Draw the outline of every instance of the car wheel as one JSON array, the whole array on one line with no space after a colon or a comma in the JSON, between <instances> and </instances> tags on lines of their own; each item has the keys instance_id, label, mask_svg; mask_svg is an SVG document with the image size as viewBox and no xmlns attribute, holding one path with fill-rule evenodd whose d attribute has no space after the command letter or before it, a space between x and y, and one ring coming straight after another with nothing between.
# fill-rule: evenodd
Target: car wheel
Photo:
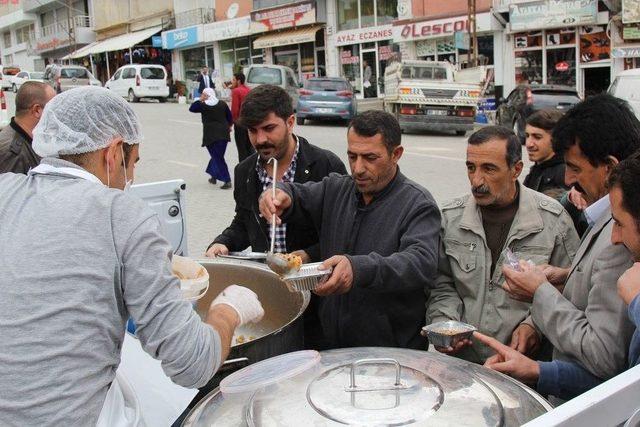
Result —
<instances>
[{"instance_id":1,"label":"car wheel","mask_svg":"<svg viewBox=\"0 0 640 427\"><path fill-rule=\"evenodd\" d=\"M133 91L133 89L130 89L128 93L128 99L127 97L128 102L132 103L137 102L138 102L139 98L136 97Z\"/></svg>"},{"instance_id":2,"label":"car wheel","mask_svg":"<svg viewBox=\"0 0 640 427\"><path fill-rule=\"evenodd\" d=\"M296 124L300 126L301 126L305 124L305 119L302 117L296 117Z\"/></svg>"},{"instance_id":3,"label":"car wheel","mask_svg":"<svg viewBox=\"0 0 640 427\"><path fill-rule=\"evenodd\" d=\"M17 93L18 89L15 83L14 85L13 83L12 87L12 91L15 93Z\"/></svg>"},{"instance_id":4,"label":"car wheel","mask_svg":"<svg viewBox=\"0 0 640 427\"><path fill-rule=\"evenodd\" d=\"M167 98L161 97L163 98L158 98L159 102L161 103L165 103L167 100Z\"/></svg>"},{"instance_id":5,"label":"car wheel","mask_svg":"<svg viewBox=\"0 0 640 427\"><path fill-rule=\"evenodd\" d=\"M457 130L456 133L457 136L462 136L466 135L466 131L462 130Z\"/></svg>"}]
</instances>

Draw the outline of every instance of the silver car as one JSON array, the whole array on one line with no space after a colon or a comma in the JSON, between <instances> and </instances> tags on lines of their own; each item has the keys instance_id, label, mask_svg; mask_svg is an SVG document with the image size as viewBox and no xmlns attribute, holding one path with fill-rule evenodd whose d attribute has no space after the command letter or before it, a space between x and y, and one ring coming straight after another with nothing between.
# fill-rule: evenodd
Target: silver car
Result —
<instances>
[{"instance_id":1,"label":"silver car","mask_svg":"<svg viewBox=\"0 0 640 427\"><path fill-rule=\"evenodd\" d=\"M254 64L244 68L244 74L246 78L246 87L253 88L263 84L270 84L282 87L292 97L294 110L296 110L299 96L299 85L291 68L279 65Z\"/></svg>"}]
</instances>

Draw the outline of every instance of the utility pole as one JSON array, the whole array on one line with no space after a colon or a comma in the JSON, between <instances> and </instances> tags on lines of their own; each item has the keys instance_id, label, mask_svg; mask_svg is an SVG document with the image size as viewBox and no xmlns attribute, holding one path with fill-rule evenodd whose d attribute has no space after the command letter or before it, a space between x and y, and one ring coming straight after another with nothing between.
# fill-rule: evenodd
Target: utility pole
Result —
<instances>
[{"instance_id":1,"label":"utility pole","mask_svg":"<svg viewBox=\"0 0 640 427\"><path fill-rule=\"evenodd\" d=\"M468 19L469 25L468 29L469 39L468 56L469 66L474 67L478 65L478 42L477 38L476 5L476 0L468 0Z\"/></svg>"}]
</instances>

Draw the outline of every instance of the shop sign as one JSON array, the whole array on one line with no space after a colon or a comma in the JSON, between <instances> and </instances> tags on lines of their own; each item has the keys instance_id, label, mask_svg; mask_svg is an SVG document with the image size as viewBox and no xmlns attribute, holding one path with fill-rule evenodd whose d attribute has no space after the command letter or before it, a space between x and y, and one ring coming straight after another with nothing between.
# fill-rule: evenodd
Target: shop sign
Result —
<instances>
[{"instance_id":1,"label":"shop sign","mask_svg":"<svg viewBox=\"0 0 640 427\"><path fill-rule=\"evenodd\" d=\"M157 48L162 48L162 36L152 36L152 47Z\"/></svg>"},{"instance_id":2,"label":"shop sign","mask_svg":"<svg viewBox=\"0 0 640 427\"><path fill-rule=\"evenodd\" d=\"M399 42L424 39L435 38L446 36L451 36L457 32L468 31L469 27L469 20L465 17L458 17L449 19L412 23L395 26L393 31L394 35L394 41Z\"/></svg>"},{"instance_id":3,"label":"shop sign","mask_svg":"<svg viewBox=\"0 0 640 427\"><path fill-rule=\"evenodd\" d=\"M38 40L35 47L35 51L40 52L48 51L58 49L58 48L70 45L70 41L68 38L64 38L60 39L60 38L54 36L54 37L43 38Z\"/></svg>"},{"instance_id":4,"label":"shop sign","mask_svg":"<svg viewBox=\"0 0 640 427\"><path fill-rule=\"evenodd\" d=\"M200 42L199 32L200 26L195 26L169 31L165 31L162 33L163 43L163 49L177 49L197 44Z\"/></svg>"},{"instance_id":5,"label":"shop sign","mask_svg":"<svg viewBox=\"0 0 640 427\"><path fill-rule=\"evenodd\" d=\"M621 47L612 49L611 55L615 58L634 58L640 57L640 46L635 47Z\"/></svg>"},{"instance_id":6,"label":"shop sign","mask_svg":"<svg viewBox=\"0 0 640 427\"><path fill-rule=\"evenodd\" d=\"M623 28L623 39L628 40L640 39L640 26L636 25L624 25Z\"/></svg>"},{"instance_id":7,"label":"shop sign","mask_svg":"<svg viewBox=\"0 0 640 427\"><path fill-rule=\"evenodd\" d=\"M529 2L521 4L511 4L509 9L510 25L511 31L523 31L537 29L584 25L595 24L597 19L598 5L598 0L538 0L540 1Z\"/></svg>"},{"instance_id":8,"label":"shop sign","mask_svg":"<svg viewBox=\"0 0 640 427\"><path fill-rule=\"evenodd\" d=\"M359 57L358 55L352 56L352 51L348 49L344 49L346 50L342 50L340 56L341 64L345 65L352 64L358 64L359 62Z\"/></svg>"},{"instance_id":9,"label":"shop sign","mask_svg":"<svg viewBox=\"0 0 640 427\"><path fill-rule=\"evenodd\" d=\"M640 2L637 0L622 0L622 22L625 24L632 23L636 23L640 22Z\"/></svg>"},{"instance_id":10,"label":"shop sign","mask_svg":"<svg viewBox=\"0 0 640 427\"><path fill-rule=\"evenodd\" d=\"M570 66L566 61L561 61L563 62L560 62L555 65L555 69L560 72L565 72L569 70Z\"/></svg>"},{"instance_id":11,"label":"shop sign","mask_svg":"<svg viewBox=\"0 0 640 427\"><path fill-rule=\"evenodd\" d=\"M393 28L391 24L386 26L374 27L363 29L341 31L336 33L335 38L335 45L340 46L387 40L394 38L393 37Z\"/></svg>"},{"instance_id":12,"label":"shop sign","mask_svg":"<svg viewBox=\"0 0 640 427\"><path fill-rule=\"evenodd\" d=\"M458 49L468 49L470 44L470 41L469 32L463 31L459 31L455 33L455 47Z\"/></svg>"},{"instance_id":13,"label":"shop sign","mask_svg":"<svg viewBox=\"0 0 640 427\"><path fill-rule=\"evenodd\" d=\"M259 10L251 12L251 33L259 33L311 24L316 23L316 14L315 1L304 1L282 7L282 6Z\"/></svg>"},{"instance_id":14,"label":"shop sign","mask_svg":"<svg viewBox=\"0 0 640 427\"><path fill-rule=\"evenodd\" d=\"M210 42L235 38L248 36L250 33L251 18L249 16L233 19L211 23L204 25L204 42Z\"/></svg>"}]
</instances>

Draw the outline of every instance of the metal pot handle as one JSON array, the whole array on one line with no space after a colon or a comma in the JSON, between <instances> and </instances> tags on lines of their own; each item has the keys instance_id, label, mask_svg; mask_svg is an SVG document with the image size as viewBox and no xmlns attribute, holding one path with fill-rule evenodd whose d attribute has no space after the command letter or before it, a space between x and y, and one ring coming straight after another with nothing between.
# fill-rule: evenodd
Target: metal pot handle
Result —
<instances>
[{"instance_id":1,"label":"metal pot handle","mask_svg":"<svg viewBox=\"0 0 640 427\"><path fill-rule=\"evenodd\" d=\"M370 391L376 391L397 390L409 388L401 382L401 365L396 359L388 358L377 358L375 359L361 359L352 363L350 367L350 386L345 388L345 391L351 392ZM393 385L379 388L364 388L356 386L356 367L364 365L377 365L375 364L384 365L382 364L395 366L395 382Z\"/></svg>"}]
</instances>

